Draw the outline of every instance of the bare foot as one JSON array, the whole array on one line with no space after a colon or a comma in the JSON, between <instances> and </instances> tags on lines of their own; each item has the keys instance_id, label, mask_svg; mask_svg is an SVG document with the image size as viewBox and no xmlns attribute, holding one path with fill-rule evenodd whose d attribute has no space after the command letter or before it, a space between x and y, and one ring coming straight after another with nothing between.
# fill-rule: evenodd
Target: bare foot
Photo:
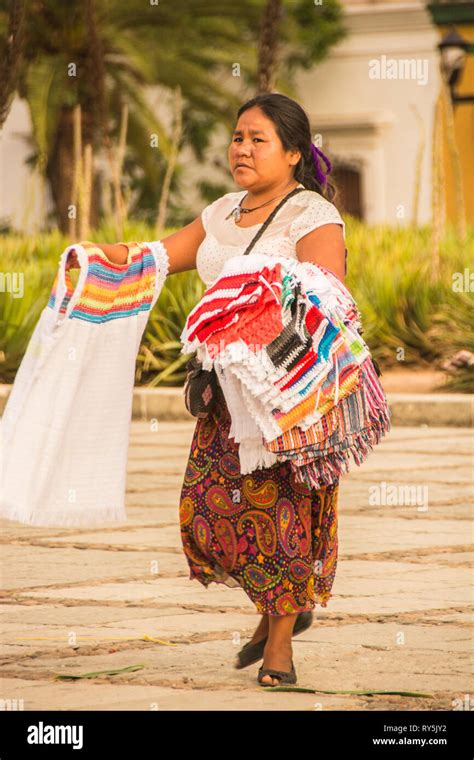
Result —
<instances>
[{"instance_id":1,"label":"bare foot","mask_svg":"<svg viewBox=\"0 0 474 760\"><path fill-rule=\"evenodd\" d=\"M276 645L270 642L265 646L264 653L264 658L262 667L289 672L292 666L292 659L293 655L291 641L286 643L280 643ZM276 686L280 684L281 679L275 676L266 675L262 677L261 682Z\"/></svg>"}]
</instances>

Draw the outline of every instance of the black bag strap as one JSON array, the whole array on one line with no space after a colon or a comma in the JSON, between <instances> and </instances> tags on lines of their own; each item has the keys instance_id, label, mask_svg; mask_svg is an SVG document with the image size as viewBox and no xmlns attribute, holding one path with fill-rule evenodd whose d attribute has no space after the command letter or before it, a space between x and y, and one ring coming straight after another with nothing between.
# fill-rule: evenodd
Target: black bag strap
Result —
<instances>
[{"instance_id":1,"label":"black bag strap","mask_svg":"<svg viewBox=\"0 0 474 760\"><path fill-rule=\"evenodd\" d=\"M251 241L249 245L245 251L243 255L245 255L249 253L263 233L280 209L290 197L307 189L302 187L295 188L283 198L262 225L262 226Z\"/></svg>"}]
</instances>

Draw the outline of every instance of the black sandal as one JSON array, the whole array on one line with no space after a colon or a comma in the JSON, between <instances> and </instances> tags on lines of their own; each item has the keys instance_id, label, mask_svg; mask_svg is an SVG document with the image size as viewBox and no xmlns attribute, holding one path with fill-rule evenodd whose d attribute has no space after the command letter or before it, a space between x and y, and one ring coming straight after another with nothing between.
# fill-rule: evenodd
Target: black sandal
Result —
<instances>
[{"instance_id":1,"label":"black sandal","mask_svg":"<svg viewBox=\"0 0 474 760\"><path fill-rule=\"evenodd\" d=\"M253 645L248 641L237 654L237 660L235 666L236 669L242 669L251 665L263 658L264 654L264 648L268 638L266 637ZM300 612L295 622L292 635L295 636L311 627L313 620L313 614L310 610L305 612Z\"/></svg>"},{"instance_id":2,"label":"black sandal","mask_svg":"<svg viewBox=\"0 0 474 760\"><path fill-rule=\"evenodd\" d=\"M263 668L263 665L259 668L257 680L260 685L264 687L271 687L283 684L297 684L297 677L293 661L292 662L292 666L290 671L281 671L268 668ZM267 683L263 683L262 678L266 675L280 679L280 684Z\"/></svg>"}]
</instances>

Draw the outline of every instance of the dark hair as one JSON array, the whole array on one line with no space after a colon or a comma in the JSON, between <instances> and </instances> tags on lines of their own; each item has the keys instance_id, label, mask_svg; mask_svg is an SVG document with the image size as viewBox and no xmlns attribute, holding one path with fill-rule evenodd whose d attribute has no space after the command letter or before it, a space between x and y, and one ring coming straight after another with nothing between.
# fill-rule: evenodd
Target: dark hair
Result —
<instances>
[{"instance_id":1,"label":"dark hair","mask_svg":"<svg viewBox=\"0 0 474 760\"><path fill-rule=\"evenodd\" d=\"M337 186L327 178L327 184L323 185L317 180L311 149L312 140L310 124L308 116L302 107L294 100L285 95L277 93L269 93L256 96L244 103L237 112L237 119L245 111L253 107L258 107L274 122L276 130L285 150L299 150L302 156L294 168L294 178L308 189L316 191L331 202L337 195Z\"/></svg>"}]
</instances>

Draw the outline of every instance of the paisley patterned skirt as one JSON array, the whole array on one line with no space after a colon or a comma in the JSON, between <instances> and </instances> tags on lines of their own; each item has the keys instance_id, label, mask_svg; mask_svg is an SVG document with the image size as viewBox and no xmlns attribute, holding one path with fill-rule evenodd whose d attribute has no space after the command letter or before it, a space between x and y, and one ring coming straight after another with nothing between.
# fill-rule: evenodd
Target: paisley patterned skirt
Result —
<instances>
[{"instance_id":1,"label":"paisley patterned skirt","mask_svg":"<svg viewBox=\"0 0 474 760\"><path fill-rule=\"evenodd\" d=\"M231 419L221 388L213 414L197 421L192 441L180 497L180 528L183 548L190 570L189 579L196 579L206 587L212 582L223 583L230 587L241 586L261 614L282 615L312 610L317 603L325 607L330 596L337 565L337 508L339 483L316 490L307 485L295 482L289 460L242 475L239 470L238 443L228 437Z\"/></svg>"}]
</instances>

